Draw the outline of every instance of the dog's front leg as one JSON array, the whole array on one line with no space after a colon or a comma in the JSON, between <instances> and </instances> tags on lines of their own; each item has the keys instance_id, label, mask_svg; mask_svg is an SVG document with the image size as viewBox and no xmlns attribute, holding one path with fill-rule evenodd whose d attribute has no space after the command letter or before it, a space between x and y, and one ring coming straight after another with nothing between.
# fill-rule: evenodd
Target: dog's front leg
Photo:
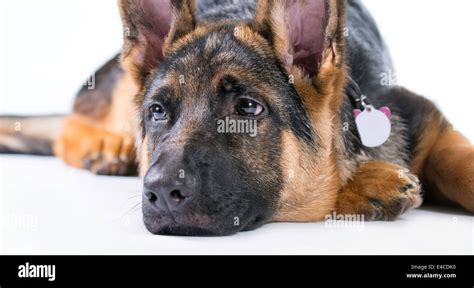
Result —
<instances>
[{"instance_id":1,"label":"dog's front leg","mask_svg":"<svg viewBox=\"0 0 474 288\"><path fill-rule=\"evenodd\" d=\"M409 209L418 207L422 204L421 187L417 177L409 172L406 168L386 162L378 161L367 161L361 165L350 182L340 191L337 204L337 214L364 215L365 219L369 221L378 220L393 220Z\"/></svg>"},{"instance_id":2,"label":"dog's front leg","mask_svg":"<svg viewBox=\"0 0 474 288\"><path fill-rule=\"evenodd\" d=\"M124 133L112 132L99 125L100 124L80 115L72 114L65 119L62 131L59 137L54 144L54 151L55 155L63 159L65 163L76 168L87 169L97 174L106 175L135 175L137 170L135 163L135 159L134 140L130 133Z\"/></svg>"}]
</instances>

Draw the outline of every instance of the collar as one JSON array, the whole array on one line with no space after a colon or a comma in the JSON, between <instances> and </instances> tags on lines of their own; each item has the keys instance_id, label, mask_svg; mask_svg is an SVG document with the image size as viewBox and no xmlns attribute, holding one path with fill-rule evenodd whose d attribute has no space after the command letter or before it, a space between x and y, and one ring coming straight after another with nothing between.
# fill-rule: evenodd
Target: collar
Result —
<instances>
[{"instance_id":1,"label":"collar","mask_svg":"<svg viewBox=\"0 0 474 288\"><path fill-rule=\"evenodd\" d=\"M346 91L346 94L350 99L352 106L357 109L363 110L370 105L367 100L367 96L363 94L357 82L350 77L349 76L348 81L345 91Z\"/></svg>"}]
</instances>

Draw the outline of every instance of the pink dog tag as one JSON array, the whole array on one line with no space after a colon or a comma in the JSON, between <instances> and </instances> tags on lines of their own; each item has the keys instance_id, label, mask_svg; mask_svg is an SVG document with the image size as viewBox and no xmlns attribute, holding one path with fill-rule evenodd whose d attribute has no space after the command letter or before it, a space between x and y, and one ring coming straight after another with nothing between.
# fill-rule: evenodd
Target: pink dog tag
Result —
<instances>
[{"instance_id":1,"label":"pink dog tag","mask_svg":"<svg viewBox=\"0 0 474 288\"><path fill-rule=\"evenodd\" d=\"M355 116L355 120L358 131L363 145L372 148L377 147L383 145L387 141L390 136L391 130L391 121L390 123L391 112L388 107L383 107L378 110L369 105L362 111L358 109L353 110Z\"/></svg>"}]
</instances>

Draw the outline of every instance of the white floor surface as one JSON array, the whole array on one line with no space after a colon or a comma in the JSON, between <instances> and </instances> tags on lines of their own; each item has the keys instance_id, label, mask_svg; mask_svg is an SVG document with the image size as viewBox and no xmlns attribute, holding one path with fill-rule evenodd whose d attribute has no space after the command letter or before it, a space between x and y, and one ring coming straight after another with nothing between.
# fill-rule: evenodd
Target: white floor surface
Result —
<instances>
[{"instance_id":1,"label":"white floor surface","mask_svg":"<svg viewBox=\"0 0 474 288\"><path fill-rule=\"evenodd\" d=\"M460 210L435 207L426 207L409 212L395 222L375 222L371 223L355 222L345 227L330 225L324 222L304 224L287 223L269 224L255 231L240 233L235 236L208 238L157 236L150 234L142 224L140 207L136 205L140 202L141 184L138 178L100 177L64 166L59 159L52 158L1 155L0 160L0 185L2 225L0 245L0 254L279 254L474 254L474 218Z\"/></svg>"}]
</instances>

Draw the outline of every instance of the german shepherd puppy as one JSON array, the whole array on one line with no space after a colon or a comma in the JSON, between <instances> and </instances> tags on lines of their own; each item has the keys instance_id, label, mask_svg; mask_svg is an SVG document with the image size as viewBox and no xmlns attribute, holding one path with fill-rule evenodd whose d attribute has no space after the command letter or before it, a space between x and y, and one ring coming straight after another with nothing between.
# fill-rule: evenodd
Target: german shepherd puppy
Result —
<instances>
[{"instance_id":1,"label":"german shepherd puppy","mask_svg":"<svg viewBox=\"0 0 474 288\"><path fill-rule=\"evenodd\" d=\"M372 18L359 1L329 0L260 0L233 1L229 0L120 0L119 4L124 30L124 45L122 53L96 71L96 89L83 88L75 99L74 112L66 117L2 118L0 133L0 147L3 152L54 154L72 166L107 175L126 175L138 172L144 178L143 207L144 223L151 233L182 235L227 235L256 228L270 221L308 222L321 220L331 214L362 215L368 220L393 220L409 209L417 207L422 203L422 188L428 198L442 203L459 205L474 213L474 146L450 125L433 103L401 87L383 85L380 76L393 70L388 52ZM382 145L370 148L363 144L353 112L357 108L376 109L387 105L391 110L391 128L388 140ZM234 129L242 123L256 130L243 132Z\"/></svg>"}]
</instances>

